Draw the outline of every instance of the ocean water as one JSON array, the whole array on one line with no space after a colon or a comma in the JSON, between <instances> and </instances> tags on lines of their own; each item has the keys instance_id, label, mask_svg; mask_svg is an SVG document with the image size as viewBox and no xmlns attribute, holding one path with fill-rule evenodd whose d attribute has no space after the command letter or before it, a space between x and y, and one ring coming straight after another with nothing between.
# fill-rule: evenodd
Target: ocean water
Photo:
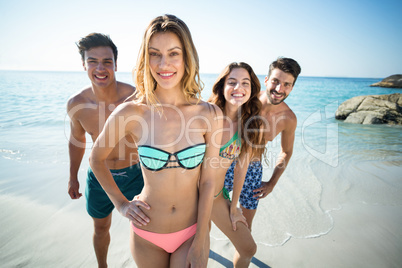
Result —
<instances>
[{"instance_id":1,"label":"ocean water","mask_svg":"<svg viewBox=\"0 0 402 268\"><path fill-rule=\"evenodd\" d=\"M286 102L296 114L298 122L293 156L285 172L271 195L261 201L253 225L253 235L259 245L268 247L284 245L291 238L309 238L324 235L331 231L335 223L330 213L335 210L342 210L343 205L348 202L371 205L402 205L402 167L402 127L398 126L348 124L334 119L336 109L344 101L355 96L377 94L390 94L402 91L397 89L374 88L369 85L382 79L360 78L342 78L300 77ZM54 72L0 71L0 166L1 170L0 185L0 208L19 199L20 204L19 208L23 209L25 204L33 202L52 208L57 213L72 213L71 201L67 195L68 168L68 147L69 122L66 112L66 103L69 97L89 83L85 72ZM9 218L0 220L2 226L8 226L9 230L3 229L0 235L0 250L10 245L21 246L15 239L26 244L27 237L5 235L6 232L17 233L10 223L21 212L17 209L8 209ZM276 157L280 150L280 137L267 145L267 162L264 166L264 180L269 180ZM218 74L201 74L205 87L202 95L205 100L211 94L211 88ZM81 190L85 187L85 171L88 166L87 153L81 166L80 173ZM131 74L116 72L117 80L133 84ZM214 239L227 239L214 227L211 234ZM84 201L80 201L82 217L89 221L85 214ZM88 152L92 144L88 138ZM10 253L1 259L13 257ZM263 86L264 76L259 76Z\"/></svg>"}]
</instances>

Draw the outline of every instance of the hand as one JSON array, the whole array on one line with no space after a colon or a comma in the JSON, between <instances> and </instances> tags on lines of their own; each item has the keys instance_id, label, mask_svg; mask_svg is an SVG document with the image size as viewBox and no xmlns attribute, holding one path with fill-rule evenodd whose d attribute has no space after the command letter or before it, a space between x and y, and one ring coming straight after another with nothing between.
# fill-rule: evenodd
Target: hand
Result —
<instances>
[{"instance_id":1,"label":"hand","mask_svg":"<svg viewBox=\"0 0 402 268\"><path fill-rule=\"evenodd\" d=\"M274 185L272 185L271 186L270 181L266 182L262 182L261 184L261 187L252 191L257 194L252 195L254 196L253 197L258 199L259 200L266 197L269 194L273 191Z\"/></svg>"},{"instance_id":2,"label":"hand","mask_svg":"<svg viewBox=\"0 0 402 268\"><path fill-rule=\"evenodd\" d=\"M76 178L75 180L70 179L68 185L68 194L70 195L71 199L79 199L82 195L83 194L79 192L79 182Z\"/></svg>"},{"instance_id":3,"label":"hand","mask_svg":"<svg viewBox=\"0 0 402 268\"><path fill-rule=\"evenodd\" d=\"M248 226L248 225L245 217L243 216L241 208L236 207L232 213L232 209L231 208L230 217L231 221L233 230L236 231L237 229L237 222L240 222L246 225L247 228Z\"/></svg>"},{"instance_id":4,"label":"hand","mask_svg":"<svg viewBox=\"0 0 402 268\"><path fill-rule=\"evenodd\" d=\"M145 202L141 200L139 200L140 195L136 195L133 200L123 204L118 208L119 212L133 222L134 225L140 226L147 225L150 221L150 219L143 212L141 208L148 210L150 209L150 206Z\"/></svg>"},{"instance_id":5,"label":"hand","mask_svg":"<svg viewBox=\"0 0 402 268\"><path fill-rule=\"evenodd\" d=\"M194 240L188 252L186 260L186 264L185 267L188 268L188 267L195 268L203 268L207 267L208 258L209 250L208 250L208 254L204 248L197 248L195 245Z\"/></svg>"}]
</instances>

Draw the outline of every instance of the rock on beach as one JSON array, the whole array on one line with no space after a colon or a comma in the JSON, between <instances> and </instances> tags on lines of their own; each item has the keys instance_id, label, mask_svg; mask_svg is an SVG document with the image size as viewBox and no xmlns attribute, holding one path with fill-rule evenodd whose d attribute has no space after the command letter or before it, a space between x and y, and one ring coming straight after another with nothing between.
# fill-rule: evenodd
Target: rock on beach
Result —
<instances>
[{"instance_id":1,"label":"rock on beach","mask_svg":"<svg viewBox=\"0 0 402 268\"><path fill-rule=\"evenodd\" d=\"M392 75L388 77L383 79L382 81L375 83L369 86L375 87L379 87L394 88L402 88L402 74L395 74L397 75Z\"/></svg>"},{"instance_id":2,"label":"rock on beach","mask_svg":"<svg viewBox=\"0 0 402 268\"><path fill-rule=\"evenodd\" d=\"M369 124L379 124L402 125L402 93L394 93L396 94L380 95L376 95L360 96L354 97L342 103L338 108L334 117L339 120L344 120L348 123Z\"/></svg>"}]
</instances>

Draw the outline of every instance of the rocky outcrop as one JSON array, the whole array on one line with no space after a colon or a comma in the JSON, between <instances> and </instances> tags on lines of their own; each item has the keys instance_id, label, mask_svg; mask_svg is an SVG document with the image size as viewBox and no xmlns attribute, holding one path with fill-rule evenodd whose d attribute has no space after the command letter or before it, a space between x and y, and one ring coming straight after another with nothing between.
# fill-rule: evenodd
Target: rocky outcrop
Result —
<instances>
[{"instance_id":1,"label":"rocky outcrop","mask_svg":"<svg viewBox=\"0 0 402 268\"><path fill-rule=\"evenodd\" d=\"M397 75L392 75L388 77L383 79L382 81L375 83L369 86L375 87L379 87L394 88L402 88L402 74L395 74Z\"/></svg>"},{"instance_id":2,"label":"rocky outcrop","mask_svg":"<svg viewBox=\"0 0 402 268\"><path fill-rule=\"evenodd\" d=\"M402 94L398 93L387 95L380 95L358 96L350 99L342 103L338 108L335 115L335 118L349 123L370 124L379 124L402 125Z\"/></svg>"}]
</instances>

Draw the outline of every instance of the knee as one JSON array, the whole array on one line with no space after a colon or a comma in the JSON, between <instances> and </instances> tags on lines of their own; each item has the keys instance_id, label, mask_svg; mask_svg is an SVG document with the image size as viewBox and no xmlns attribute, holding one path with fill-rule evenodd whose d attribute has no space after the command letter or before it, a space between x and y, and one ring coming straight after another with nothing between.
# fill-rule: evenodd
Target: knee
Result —
<instances>
[{"instance_id":1,"label":"knee","mask_svg":"<svg viewBox=\"0 0 402 268\"><path fill-rule=\"evenodd\" d=\"M95 221L94 227L94 231L95 235L101 236L103 235L107 235L109 232L111 224L108 222L97 222Z\"/></svg>"},{"instance_id":2,"label":"knee","mask_svg":"<svg viewBox=\"0 0 402 268\"><path fill-rule=\"evenodd\" d=\"M255 242L253 240L253 242L248 251L248 255L251 257L252 257L256 254L257 250L257 246Z\"/></svg>"},{"instance_id":3,"label":"knee","mask_svg":"<svg viewBox=\"0 0 402 268\"><path fill-rule=\"evenodd\" d=\"M105 235L109 233L109 229L111 229L106 226L95 226L94 231L95 235L100 236L101 236Z\"/></svg>"},{"instance_id":4,"label":"knee","mask_svg":"<svg viewBox=\"0 0 402 268\"><path fill-rule=\"evenodd\" d=\"M238 252L241 257L243 258L250 259L255 255L257 250L257 246L255 242L254 241L250 241L250 243L248 243L242 247L242 249Z\"/></svg>"}]
</instances>

